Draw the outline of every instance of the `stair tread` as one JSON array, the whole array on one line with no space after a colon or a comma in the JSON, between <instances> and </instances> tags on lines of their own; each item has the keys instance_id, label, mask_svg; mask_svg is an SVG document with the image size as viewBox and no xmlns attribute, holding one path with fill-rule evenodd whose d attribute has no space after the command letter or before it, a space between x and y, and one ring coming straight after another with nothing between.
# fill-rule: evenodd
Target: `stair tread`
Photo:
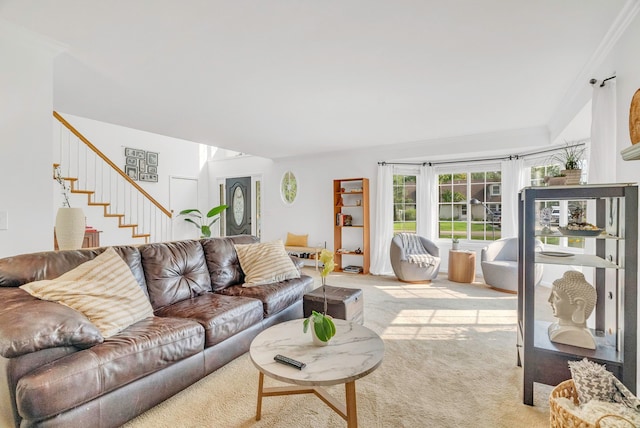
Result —
<instances>
[{"instance_id":1,"label":"stair tread","mask_svg":"<svg viewBox=\"0 0 640 428\"><path fill-rule=\"evenodd\" d=\"M152 235L148 234L133 234L132 237L135 238L149 237Z\"/></svg>"},{"instance_id":2,"label":"stair tread","mask_svg":"<svg viewBox=\"0 0 640 428\"><path fill-rule=\"evenodd\" d=\"M103 202L89 202L88 205L91 206L109 206L110 204L111 203Z\"/></svg>"},{"instance_id":3,"label":"stair tread","mask_svg":"<svg viewBox=\"0 0 640 428\"><path fill-rule=\"evenodd\" d=\"M93 194L96 192L88 190L83 190L73 189L72 188L71 193L89 194Z\"/></svg>"}]
</instances>

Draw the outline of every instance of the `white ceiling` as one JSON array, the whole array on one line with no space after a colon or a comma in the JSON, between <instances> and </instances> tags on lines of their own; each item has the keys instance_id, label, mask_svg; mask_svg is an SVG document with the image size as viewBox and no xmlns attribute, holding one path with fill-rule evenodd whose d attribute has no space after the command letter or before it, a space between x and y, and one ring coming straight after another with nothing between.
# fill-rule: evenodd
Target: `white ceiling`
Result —
<instances>
[{"instance_id":1,"label":"white ceiling","mask_svg":"<svg viewBox=\"0 0 640 428\"><path fill-rule=\"evenodd\" d=\"M391 144L413 143L457 136L547 126L573 84L598 47L626 1L622 0L269 0L108 0L0 0L0 17L66 45L68 49L55 60L54 107L58 111L256 155L274 158Z\"/></svg>"}]
</instances>

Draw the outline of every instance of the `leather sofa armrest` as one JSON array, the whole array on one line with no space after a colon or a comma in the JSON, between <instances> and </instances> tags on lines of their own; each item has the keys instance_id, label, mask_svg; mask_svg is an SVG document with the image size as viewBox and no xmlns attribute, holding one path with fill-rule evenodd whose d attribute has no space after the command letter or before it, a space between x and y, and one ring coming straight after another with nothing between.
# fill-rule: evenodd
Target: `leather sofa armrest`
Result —
<instances>
[{"instance_id":1,"label":"leather sofa armrest","mask_svg":"<svg viewBox=\"0 0 640 428\"><path fill-rule=\"evenodd\" d=\"M301 258L294 256L289 256L292 260L296 268L300 271L303 266L304 266L304 262Z\"/></svg>"},{"instance_id":2,"label":"leather sofa armrest","mask_svg":"<svg viewBox=\"0 0 640 428\"><path fill-rule=\"evenodd\" d=\"M21 289L17 288L0 288L0 299L4 303L0 311L0 355L6 358L11 358L45 349L66 346L75 346L81 348L87 348L103 341L100 331L81 313L61 304L42 300L33 297Z\"/></svg>"}]
</instances>

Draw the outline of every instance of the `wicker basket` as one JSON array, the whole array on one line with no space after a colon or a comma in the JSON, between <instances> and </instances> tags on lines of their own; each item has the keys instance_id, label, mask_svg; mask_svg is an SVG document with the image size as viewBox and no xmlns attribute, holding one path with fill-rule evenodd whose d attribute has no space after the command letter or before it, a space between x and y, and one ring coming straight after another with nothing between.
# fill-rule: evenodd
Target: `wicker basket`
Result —
<instances>
[{"instance_id":1,"label":"wicker basket","mask_svg":"<svg viewBox=\"0 0 640 428\"><path fill-rule=\"evenodd\" d=\"M580 405L578 395L573 380L569 379L557 385L552 391L549 398L550 406L550 428L601 428L601 421L606 418L616 418L628 422L632 428L636 426L633 423L619 415L609 414L602 416L596 421L595 425L580 418L571 413L556 403L556 398L566 398L572 400L575 405Z\"/></svg>"}]
</instances>

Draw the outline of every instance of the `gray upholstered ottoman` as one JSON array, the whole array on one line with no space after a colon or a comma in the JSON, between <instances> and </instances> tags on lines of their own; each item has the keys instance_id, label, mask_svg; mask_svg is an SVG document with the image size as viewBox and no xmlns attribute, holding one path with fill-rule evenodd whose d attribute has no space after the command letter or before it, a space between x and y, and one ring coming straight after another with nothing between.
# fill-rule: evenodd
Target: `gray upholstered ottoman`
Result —
<instances>
[{"instance_id":1,"label":"gray upholstered ottoman","mask_svg":"<svg viewBox=\"0 0 640 428\"><path fill-rule=\"evenodd\" d=\"M354 289L326 285L327 309L327 314L335 318L356 322L360 324L364 323L363 298L363 294L361 289ZM305 318L310 316L313 310L322 313L324 309L322 286L304 295L303 300L303 309Z\"/></svg>"}]
</instances>

